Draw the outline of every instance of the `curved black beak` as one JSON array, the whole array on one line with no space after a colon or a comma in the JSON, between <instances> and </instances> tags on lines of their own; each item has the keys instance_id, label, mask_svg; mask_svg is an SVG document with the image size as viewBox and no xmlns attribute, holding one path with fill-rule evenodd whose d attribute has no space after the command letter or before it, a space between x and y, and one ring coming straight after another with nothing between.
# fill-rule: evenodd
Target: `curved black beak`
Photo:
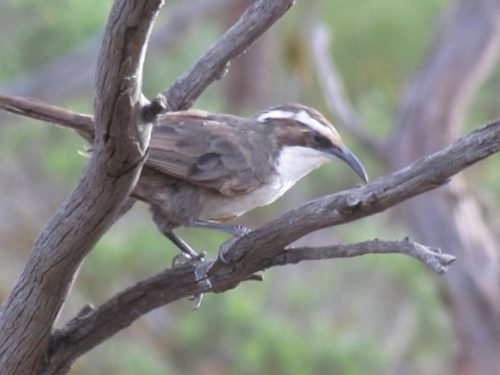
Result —
<instances>
[{"instance_id":1,"label":"curved black beak","mask_svg":"<svg viewBox=\"0 0 500 375\"><path fill-rule=\"evenodd\" d=\"M339 147L332 147L325 150L325 152L342 160L348 164L361 178L365 183L368 183L368 176L363 166L356 156L345 146L341 146Z\"/></svg>"}]
</instances>

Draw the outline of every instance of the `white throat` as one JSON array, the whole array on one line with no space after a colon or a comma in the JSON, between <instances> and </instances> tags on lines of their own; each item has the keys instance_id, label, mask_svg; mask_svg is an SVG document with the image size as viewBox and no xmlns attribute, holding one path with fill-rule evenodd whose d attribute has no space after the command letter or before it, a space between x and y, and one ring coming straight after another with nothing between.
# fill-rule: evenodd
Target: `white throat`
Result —
<instances>
[{"instance_id":1,"label":"white throat","mask_svg":"<svg viewBox=\"0 0 500 375\"><path fill-rule=\"evenodd\" d=\"M317 150L300 146L285 146L280 153L276 167L277 171L276 176L268 183L245 195L233 197L224 197L219 195L217 199L212 199L206 202L203 211L200 216L202 219L215 220L226 219L238 216L257 207L269 204L279 198L289 189L302 177L314 169L332 160L328 155Z\"/></svg>"},{"instance_id":2,"label":"white throat","mask_svg":"<svg viewBox=\"0 0 500 375\"><path fill-rule=\"evenodd\" d=\"M282 150L279 156L276 168L278 173L281 177L283 182L287 189L294 185L301 178L313 170L326 163L332 161L332 158L323 152L311 148L300 146L285 146Z\"/></svg>"}]
</instances>

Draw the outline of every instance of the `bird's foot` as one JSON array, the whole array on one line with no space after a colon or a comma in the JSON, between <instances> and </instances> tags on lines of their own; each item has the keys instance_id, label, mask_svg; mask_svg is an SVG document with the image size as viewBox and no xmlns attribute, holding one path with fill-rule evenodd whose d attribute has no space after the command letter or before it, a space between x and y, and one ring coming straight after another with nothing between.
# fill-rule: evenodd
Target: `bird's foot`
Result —
<instances>
[{"instance_id":1,"label":"bird's foot","mask_svg":"<svg viewBox=\"0 0 500 375\"><path fill-rule=\"evenodd\" d=\"M205 251L200 253L195 255L196 256L183 252L181 252L174 257L172 261L172 268L179 267L186 264L195 264L201 262L204 264L196 266L195 272L197 281L201 280L202 278L206 277L208 271L207 266L205 266L206 255ZM203 298L204 293L200 293L193 296L189 298L193 303L193 310L197 310L201 305Z\"/></svg>"},{"instance_id":2,"label":"bird's foot","mask_svg":"<svg viewBox=\"0 0 500 375\"><path fill-rule=\"evenodd\" d=\"M250 229L240 225L233 225L215 222L197 219L192 221L189 226L194 227L200 228L211 229L221 231L232 235L236 237L240 237L250 232Z\"/></svg>"},{"instance_id":3,"label":"bird's foot","mask_svg":"<svg viewBox=\"0 0 500 375\"><path fill-rule=\"evenodd\" d=\"M180 253L175 256L172 260L172 268L178 267L183 265L186 264L193 264L200 261L204 262L206 258L206 252L203 251L198 254L194 255L183 252Z\"/></svg>"},{"instance_id":4,"label":"bird's foot","mask_svg":"<svg viewBox=\"0 0 500 375\"><path fill-rule=\"evenodd\" d=\"M231 263L225 256L231 247L239 238L240 237L234 237L225 242L220 246L218 254L218 259L223 263L227 265Z\"/></svg>"},{"instance_id":5,"label":"bird's foot","mask_svg":"<svg viewBox=\"0 0 500 375\"><path fill-rule=\"evenodd\" d=\"M233 235L236 237L241 237L251 232L251 229L244 226L239 225L235 225L234 227L233 225L234 230Z\"/></svg>"},{"instance_id":6,"label":"bird's foot","mask_svg":"<svg viewBox=\"0 0 500 375\"><path fill-rule=\"evenodd\" d=\"M233 230L232 235L233 233L234 237L228 240L221 245L219 249L218 255L218 259L223 263L227 265L231 263L225 256L232 245L241 237L253 231L249 228L242 226L238 225L236 226L232 226Z\"/></svg>"}]
</instances>

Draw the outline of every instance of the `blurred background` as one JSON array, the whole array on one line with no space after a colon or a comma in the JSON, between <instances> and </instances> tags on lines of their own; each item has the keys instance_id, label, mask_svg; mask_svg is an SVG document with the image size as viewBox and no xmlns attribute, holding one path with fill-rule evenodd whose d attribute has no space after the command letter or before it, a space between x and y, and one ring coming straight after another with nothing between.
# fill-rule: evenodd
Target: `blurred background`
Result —
<instances>
[{"instance_id":1,"label":"blurred background","mask_svg":"<svg viewBox=\"0 0 500 375\"><path fill-rule=\"evenodd\" d=\"M500 232L500 157L494 156L465 172L448 187L381 214L352 223L319 231L300 240L301 244L318 245L410 237L459 256L446 277L437 276L413 259L398 255L368 256L352 259L305 263L265 271L263 283L248 282L227 293L206 295L199 311L192 311L192 301L183 300L152 312L78 360L71 374L457 374L494 374L494 363L500 356L500 282L498 261ZM358 155L373 180L447 144L499 115L500 69L496 60L500 34L498 1L484 0L362 0L299 1L260 41L234 62L224 79L213 84L195 104L196 108L248 116L279 103L299 102L316 108L335 122L347 145ZM111 0L3 0L0 4L0 93L32 97L79 112L92 113L95 61ZM68 130L0 113L0 301L5 299L21 271L32 244L45 223L71 191L87 160L77 153L88 147L81 138ZM177 250L157 232L145 205L140 202L105 235L84 262L58 324L74 316L84 304L100 305L115 293L169 266ZM144 92L150 99L185 71L252 2L247 0L168 1L154 29L145 67ZM246 215L238 222L253 228L312 198L351 187L359 181L342 163L333 163L314 172L276 203ZM320 84L326 77L320 73L312 51L315 27L321 24L334 36L324 51L334 61L362 127L362 137L343 123ZM226 236L206 230L180 230L180 234L195 248L214 256Z\"/></svg>"}]
</instances>

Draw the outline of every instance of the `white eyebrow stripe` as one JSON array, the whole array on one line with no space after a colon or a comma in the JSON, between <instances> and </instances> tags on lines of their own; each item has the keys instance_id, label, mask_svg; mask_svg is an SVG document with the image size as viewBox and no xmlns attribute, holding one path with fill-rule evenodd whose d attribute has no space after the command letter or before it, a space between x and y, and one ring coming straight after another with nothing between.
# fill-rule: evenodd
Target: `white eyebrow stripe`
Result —
<instances>
[{"instance_id":1,"label":"white eyebrow stripe","mask_svg":"<svg viewBox=\"0 0 500 375\"><path fill-rule=\"evenodd\" d=\"M287 111L277 110L273 110L271 111L262 113L261 115L257 117L258 122L263 122L268 119L273 118L279 119L290 118L294 117L297 114Z\"/></svg>"},{"instance_id":2,"label":"white eyebrow stripe","mask_svg":"<svg viewBox=\"0 0 500 375\"><path fill-rule=\"evenodd\" d=\"M308 126L312 129L327 137L331 136L331 130L317 120L311 117L306 111L302 110L301 111L296 114L295 114L294 118L298 121Z\"/></svg>"},{"instance_id":3,"label":"white eyebrow stripe","mask_svg":"<svg viewBox=\"0 0 500 375\"><path fill-rule=\"evenodd\" d=\"M258 122L263 122L268 119L283 119L292 118L297 121L307 126L325 136L329 137L333 134L331 129L312 117L304 110L300 110L299 112L294 112L279 110L271 110L271 111L263 113L257 117Z\"/></svg>"}]
</instances>

